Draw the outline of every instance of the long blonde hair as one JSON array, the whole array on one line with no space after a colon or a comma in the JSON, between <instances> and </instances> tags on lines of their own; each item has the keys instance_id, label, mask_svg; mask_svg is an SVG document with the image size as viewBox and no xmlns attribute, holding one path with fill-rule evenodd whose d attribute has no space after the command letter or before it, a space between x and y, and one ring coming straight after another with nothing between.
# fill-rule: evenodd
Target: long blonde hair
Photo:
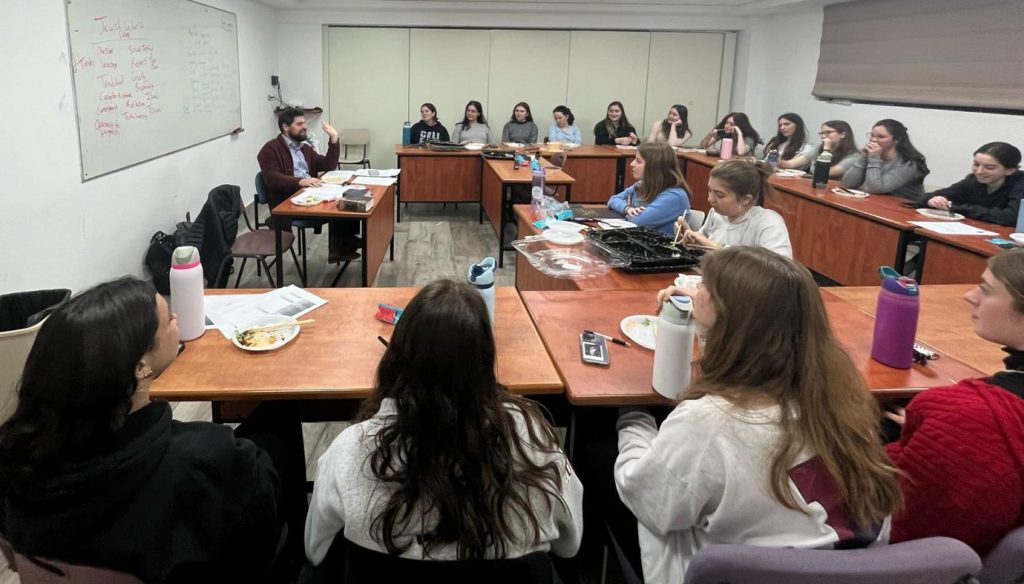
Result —
<instances>
[{"instance_id":1,"label":"long blonde hair","mask_svg":"<svg viewBox=\"0 0 1024 584\"><path fill-rule=\"evenodd\" d=\"M788 508L800 509L790 486L789 471L804 447L813 451L822 459L838 486L855 522L864 527L882 520L901 506L902 498L896 470L879 440L880 415L878 405L848 355L833 338L819 291L806 267L761 247L731 247L704 256L702 263L704 282L717 316L707 332L706 346L699 364L700 375L682 399L694 399L707 395L718 395L739 406L752 396L769 396L781 407L781 433L769 466L772 497Z\"/></svg>"}]
</instances>

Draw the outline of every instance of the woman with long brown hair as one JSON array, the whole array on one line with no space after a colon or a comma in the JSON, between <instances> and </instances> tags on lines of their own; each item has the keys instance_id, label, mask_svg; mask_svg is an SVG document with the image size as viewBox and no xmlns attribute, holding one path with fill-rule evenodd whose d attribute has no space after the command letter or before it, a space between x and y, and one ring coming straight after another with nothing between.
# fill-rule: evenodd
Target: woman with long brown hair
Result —
<instances>
[{"instance_id":1,"label":"woman with long brown hair","mask_svg":"<svg viewBox=\"0 0 1024 584\"><path fill-rule=\"evenodd\" d=\"M614 211L623 214L628 221L640 226L649 226L668 235L674 235L674 223L677 218L686 214L690 208L689 194L690 189L680 171L675 153L666 143L644 143L639 146L631 167L633 178L638 181L609 199L607 206Z\"/></svg>"},{"instance_id":2,"label":"woman with long brown hair","mask_svg":"<svg viewBox=\"0 0 1024 584\"><path fill-rule=\"evenodd\" d=\"M649 413L627 412L618 421L619 455L615 464L615 480L622 502L635 514L640 526L640 547L646 583L681 583L690 561L701 548L713 542L800 548L861 547L886 538L885 521L902 504L897 474L879 441L879 408L853 363L832 335L820 294L809 272L798 264L764 248L734 247L707 254L702 262L703 283L692 289L669 288L659 293L659 301L677 293L692 297L696 324L705 331L706 341L694 383L681 395L682 400L658 429Z\"/></svg>"},{"instance_id":3,"label":"woman with long brown hair","mask_svg":"<svg viewBox=\"0 0 1024 584\"><path fill-rule=\"evenodd\" d=\"M564 558L576 555L582 530L582 486L559 446L557 436L534 403L509 393L495 378L495 343L486 307L480 293L470 285L441 279L424 287L406 307L378 367L375 393L364 405L359 422L343 431L320 459L306 527L306 547L308 559L319 566L337 534L363 548L413 559L442 560L471 560L521 557L536 551L549 551Z\"/></svg>"}]
</instances>

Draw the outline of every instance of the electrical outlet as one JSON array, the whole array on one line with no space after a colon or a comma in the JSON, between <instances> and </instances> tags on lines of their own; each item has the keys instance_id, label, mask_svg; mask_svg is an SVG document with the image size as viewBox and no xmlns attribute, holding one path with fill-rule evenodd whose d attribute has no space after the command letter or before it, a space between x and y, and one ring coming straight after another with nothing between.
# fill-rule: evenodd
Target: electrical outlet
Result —
<instances>
[{"instance_id":1,"label":"electrical outlet","mask_svg":"<svg viewBox=\"0 0 1024 584\"><path fill-rule=\"evenodd\" d=\"M271 85L275 87L279 85L279 77L276 75L272 75L271 78Z\"/></svg>"}]
</instances>

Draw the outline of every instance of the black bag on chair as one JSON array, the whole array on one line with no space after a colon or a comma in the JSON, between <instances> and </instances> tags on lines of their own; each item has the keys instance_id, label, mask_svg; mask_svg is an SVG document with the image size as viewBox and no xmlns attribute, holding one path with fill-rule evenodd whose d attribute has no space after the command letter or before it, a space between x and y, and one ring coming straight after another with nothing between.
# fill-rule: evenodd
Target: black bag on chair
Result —
<instances>
[{"instance_id":1,"label":"black bag on chair","mask_svg":"<svg viewBox=\"0 0 1024 584\"><path fill-rule=\"evenodd\" d=\"M169 280L169 274L171 267L172 256L177 244L174 237L158 230L152 237L145 258L144 263L151 276L154 287L162 295L170 295Z\"/></svg>"}]
</instances>

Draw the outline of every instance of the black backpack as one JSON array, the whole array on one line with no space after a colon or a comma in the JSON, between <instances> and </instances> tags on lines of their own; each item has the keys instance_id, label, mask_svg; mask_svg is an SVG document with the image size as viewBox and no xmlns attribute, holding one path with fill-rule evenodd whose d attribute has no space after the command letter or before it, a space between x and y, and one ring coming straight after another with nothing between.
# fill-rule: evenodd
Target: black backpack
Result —
<instances>
[{"instance_id":1,"label":"black backpack","mask_svg":"<svg viewBox=\"0 0 1024 584\"><path fill-rule=\"evenodd\" d=\"M188 213L186 216L186 220L177 224L174 235L169 235L161 231L156 232L152 237L144 261L145 265L150 273L154 287L162 295L170 295L169 278L173 253L176 247L188 245L187 241L193 224Z\"/></svg>"}]
</instances>

